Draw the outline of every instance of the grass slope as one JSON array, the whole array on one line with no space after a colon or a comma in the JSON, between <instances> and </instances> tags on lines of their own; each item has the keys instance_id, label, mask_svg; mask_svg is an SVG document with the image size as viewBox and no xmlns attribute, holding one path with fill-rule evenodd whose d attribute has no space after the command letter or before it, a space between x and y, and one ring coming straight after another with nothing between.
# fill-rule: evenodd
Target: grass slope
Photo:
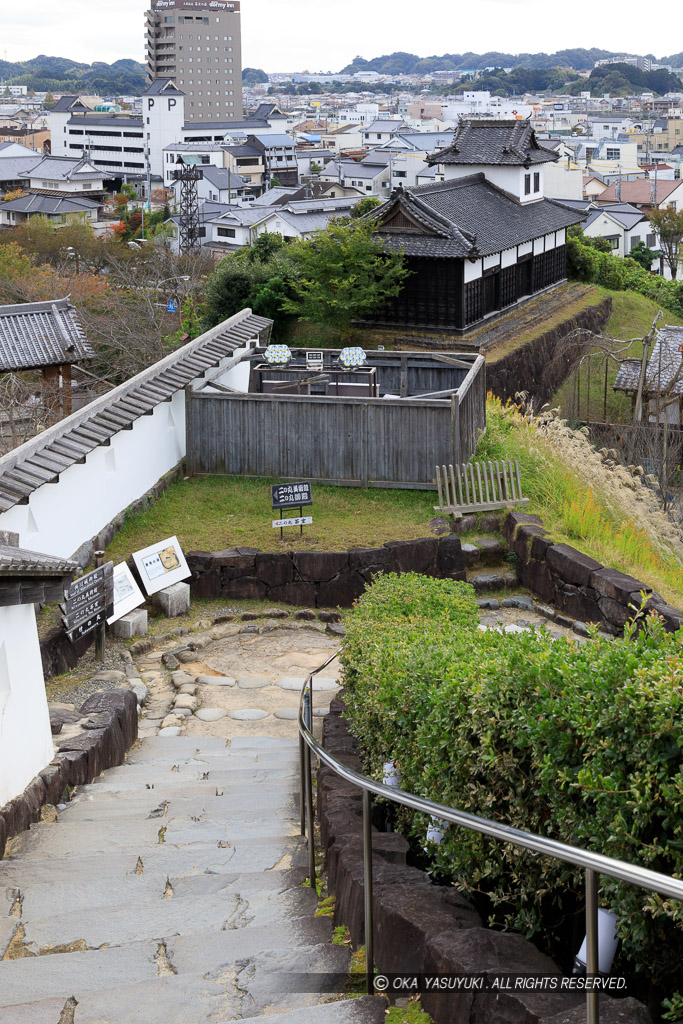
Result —
<instances>
[{"instance_id":1,"label":"grass slope","mask_svg":"<svg viewBox=\"0 0 683 1024\"><path fill-rule=\"evenodd\" d=\"M119 558L167 536L177 534L184 550L220 550L237 546L250 546L266 551L297 549L344 550L356 546L375 547L391 540L405 540L428 536L436 493L421 491L349 488L313 485L313 507L303 512L313 516L313 525L305 527L301 538L298 528L285 529L284 541L270 523L279 513L271 514L270 481L231 477L203 477L179 482L169 487L156 504L141 514L130 516L108 549L108 557Z\"/></svg>"}]
</instances>

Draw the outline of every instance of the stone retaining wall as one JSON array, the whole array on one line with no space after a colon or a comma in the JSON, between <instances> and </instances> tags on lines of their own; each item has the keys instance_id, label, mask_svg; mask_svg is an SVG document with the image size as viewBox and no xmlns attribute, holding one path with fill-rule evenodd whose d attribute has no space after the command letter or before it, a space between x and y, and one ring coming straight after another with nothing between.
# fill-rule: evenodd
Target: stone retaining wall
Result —
<instances>
[{"instance_id":1,"label":"stone retaining wall","mask_svg":"<svg viewBox=\"0 0 683 1024\"><path fill-rule=\"evenodd\" d=\"M640 608L642 591L648 595L646 609L657 611L663 618L666 629L673 632L683 626L683 611L669 606L649 585L615 569L607 567L567 544L555 544L549 536L539 516L512 511L504 519L504 532L509 548L517 554L517 572L520 582L558 610L577 621L598 623L607 631L615 635L621 634L624 626L635 614L633 605Z\"/></svg>"},{"instance_id":2,"label":"stone retaining wall","mask_svg":"<svg viewBox=\"0 0 683 1024\"><path fill-rule=\"evenodd\" d=\"M485 928L475 908L454 888L432 886L425 873L405 863L409 845L401 835L380 833L373 829L373 910L375 961L380 973L516 973L561 975L557 965L521 936ZM364 913L361 791L321 764L318 770L318 810L330 890L335 896L334 924L348 927L354 948L364 943ZM421 1005L437 1024L491 1024L491 1020L523 1024L578 1024L585 1019L585 997L578 992L504 991L433 992L422 994ZM335 699L323 724L323 744L329 752L355 770L363 771L355 743L342 716L343 703ZM601 1024L648 1024L650 1018L644 1006L631 998L616 1000L601 999Z\"/></svg>"},{"instance_id":3,"label":"stone retaining wall","mask_svg":"<svg viewBox=\"0 0 683 1024\"><path fill-rule=\"evenodd\" d=\"M120 689L92 694L76 712L65 710L52 710L51 719L57 752L53 761L34 778L24 792L0 808L0 859L3 857L7 840L25 830L40 819L42 805L59 803L69 787L91 783L103 770L123 763L126 751L137 738L138 728L137 700L134 692ZM82 727L74 735L60 740L59 734L64 724L75 725L80 723Z\"/></svg>"},{"instance_id":4,"label":"stone retaining wall","mask_svg":"<svg viewBox=\"0 0 683 1024\"><path fill-rule=\"evenodd\" d=\"M243 547L214 552L190 552L185 556L192 573L191 588L194 597L213 599L225 598L266 600L308 607L349 607L362 594L374 575L379 573L415 571L430 576L462 580L466 578L464 557L459 537L452 535L407 541L390 542L379 548L358 548L343 552L293 551L270 553Z\"/></svg>"},{"instance_id":5,"label":"stone retaining wall","mask_svg":"<svg viewBox=\"0 0 683 1024\"><path fill-rule=\"evenodd\" d=\"M569 341L568 337L573 331L581 330L599 333L604 329L612 310L612 299L608 298L600 303L584 310L510 353L492 362L487 361L486 369L487 389L503 401L514 400L516 392L527 391L536 408L546 403L566 378L577 359L584 353L590 340L588 335L579 335Z\"/></svg>"}]
</instances>

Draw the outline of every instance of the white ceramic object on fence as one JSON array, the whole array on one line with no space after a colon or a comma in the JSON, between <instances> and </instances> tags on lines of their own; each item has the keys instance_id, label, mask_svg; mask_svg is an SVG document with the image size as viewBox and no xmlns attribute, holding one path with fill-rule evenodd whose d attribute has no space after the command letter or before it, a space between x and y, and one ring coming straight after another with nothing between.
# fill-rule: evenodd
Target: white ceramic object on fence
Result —
<instances>
[{"instance_id":1,"label":"white ceramic object on fence","mask_svg":"<svg viewBox=\"0 0 683 1024\"><path fill-rule=\"evenodd\" d=\"M619 940L616 934L617 917L612 912L599 908L598 913L598 968L601 975L609 975L617 949ZM575 969L584 972L586 968L587 950L585 937L575 960Z\"/></svg>"},{"instance_id":2,"label":"white ceramic object on fence","mask_svg":"<svg viewBox=\"0 0 683 1024\"><path fill-rule=\"evenodd\" d=\"M395 761L388 761L383 764L383 784L389 787L399 789L401 781L401 775L400 771L396 766Z\"/></svg>"}]
</instances>

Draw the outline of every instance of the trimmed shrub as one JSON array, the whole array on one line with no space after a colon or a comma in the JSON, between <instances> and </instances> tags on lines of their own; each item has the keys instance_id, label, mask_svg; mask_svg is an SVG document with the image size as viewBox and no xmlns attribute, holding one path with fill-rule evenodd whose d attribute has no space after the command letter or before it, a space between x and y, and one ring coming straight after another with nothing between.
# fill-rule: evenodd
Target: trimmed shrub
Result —
<instances>
[{"instance_id":1,"label":"trimmed shrub","mask_svg":"<svg viewBox=\"0 0 683 1024\"><path fill-rule=\"evenodd\" d=\"M386 576L377 580L346 618L347 633L343 658L348 714L372 775L380 778L382 763L394 757L402 775L402 788L459 809L671 875L683 874L683 632L667 635L654 615L622 639L595 638L584 644L572 639L553 639L544 631L509 634L478 631L471 611L475 596L467 584L455 584L449 594L434 587L445 582ZM499 924L542 939L552 953L558 925L580 910L584 891L583 870L492 841L469 830L450 828L434 852L434 865L467 894L487 894ZM654 986L660 999L680 984L683 912L680 904L601 876L601 904L618 914L622 964ZM415 814L409 825L422 846L428 820Z\"/></svg>"}]
</instances>

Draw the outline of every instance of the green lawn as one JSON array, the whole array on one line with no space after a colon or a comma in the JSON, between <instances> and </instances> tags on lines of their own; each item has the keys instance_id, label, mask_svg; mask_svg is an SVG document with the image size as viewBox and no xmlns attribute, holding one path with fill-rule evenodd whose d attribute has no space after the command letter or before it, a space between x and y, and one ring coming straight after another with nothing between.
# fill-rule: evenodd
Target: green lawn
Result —
<instances>
[{"instance_id":1,"label":"green lawn","mask_svg":"<svg viewBox=\"0 0 683 1024\"><path fill-rule=\"evenodd\" d=\"M567 379L553 396L550 402L551 407L560 407L562 414L574 421L601 421L606 418L609 422L628 422L631 418L631 400L622 393L614 393L613 386L618 370L618 363L614 357L606 360L603 354L597 354L583 360L580 375L578 406L576 380L574 375ZM601 297L612 297L613 311L605 329L605 335L623 342L634 339L630 346L614 345L609 347L617 359L642 357L642 338L646 336L660 307L652 300L633 292L623 291L612 291L595 285L594 290ZM683 326L683 320L672 313L664 310L664 318L659 324ZM607 386L605 389L605 368L607 364Z\"/></svg>"},{"instance_id":2,"label":"green lawn","mask_svg":"<svg viewBox=\"0 0 683 1024\"><path fill-rule=\"evenodd\" d=\"M313 525L305 527L301 538L297 527L286 529L283 542L270 522L280 514L273 514L270 505L270 483L275 481L227 477L201 477L172 484L156 503L143 513L128 518L108 549L109 557L119 559L164 537L176 534L184 550L220 550L237 546L255 547L265 551L285 550L289 548L329 550L344 550L356 546L378 546L390 540L409 540L430 535L429 524L437 498L436 492L380 489L362 489L313 485L313 507L303 512L313 516Z\"/></svg>"}]
</instances>

